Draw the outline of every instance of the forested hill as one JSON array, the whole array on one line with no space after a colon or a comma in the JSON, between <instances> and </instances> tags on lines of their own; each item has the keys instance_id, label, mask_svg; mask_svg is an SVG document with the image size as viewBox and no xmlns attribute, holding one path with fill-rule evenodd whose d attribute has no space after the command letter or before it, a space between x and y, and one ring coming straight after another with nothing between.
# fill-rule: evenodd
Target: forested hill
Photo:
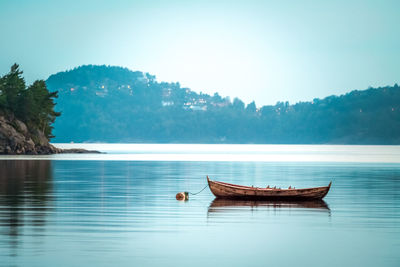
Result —
<instances>
[{"instance_id":1,"label":"forested hill","mask_svg":"<svg viewBox=\"0 0 400 267\"><path fill-rule=\"evenodd\" d=\"M155 76L140 72L133 72L125 68L89 65L58 73L49 77L46 83L49 90L59 92L56 109L63 114L55 121L53 142L120 142L183 143L274 143L299 144L400 144L400 89L397 85L352 92L339 96L334 96L290 105L286 102L279 102L273 106L256 107L254 102L246 105L236 97L232 102L229 97L223 98L217 94L211 95L193 92L188 88L182 88L179 83L156 82Z\"/></svg>"}]
</instances>

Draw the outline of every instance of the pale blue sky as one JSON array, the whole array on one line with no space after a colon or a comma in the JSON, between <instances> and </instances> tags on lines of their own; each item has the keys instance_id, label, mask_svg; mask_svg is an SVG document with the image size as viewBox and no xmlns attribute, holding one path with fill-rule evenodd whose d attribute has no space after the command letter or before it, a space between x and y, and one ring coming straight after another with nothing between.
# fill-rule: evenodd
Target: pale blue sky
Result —
<instances>
[{"instance_id":1,"label":"pale blue sky","mask_svg":"<svg viewBox=\"0 0 400 267\"><path fill-rule=\"evenodd\" d=\"M238 96L247 103L254 99L257 105L274 104L277 100L294 102L344 93L354 89L365 89L370 86L392 85L400 82L400 1L192 1L188 0L152 1L115 0L111 1L75 0L61 1L39 0L0 0L0 73L4 74L14 62L20 63L28 82L38 79L45 79L51 74L85 64L98 64L117 65L154 74L159 81L179 81L183 86L211 94L217 91L222 95Z\"/></svg>"}]
</instances>

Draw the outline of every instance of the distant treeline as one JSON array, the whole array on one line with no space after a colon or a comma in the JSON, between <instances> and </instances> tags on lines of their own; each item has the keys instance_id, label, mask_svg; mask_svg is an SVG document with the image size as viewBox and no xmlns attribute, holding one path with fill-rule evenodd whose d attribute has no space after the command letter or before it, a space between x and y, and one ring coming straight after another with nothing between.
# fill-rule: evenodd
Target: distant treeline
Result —
<instances>
[{"instance_id":1,"label":"distant treeline","mask_svg":"<svg viewBox=\"0 0 400 267\"><path fill-rule=\"evenodd\" d=\"M339 96L332 96L322 99L315 99L311 102L302 102L292 105L287 102L279 102L275 105L257 108L254 102L246 105L238 97L231 101L229 97L222 97L216 93L212 95L194 92L187 88L182 88L179 83L157 82L154 76L140 72L133 72L125 68L88 65L50 76L46 82L49 89L60 94L56 108L62 115L55 123L55 142L125 142L178 143L248 143L291 144L400 144L400 89L397 85L352 92Z\"/></svg>"},{"instance_id":2,"label":"distant treeline","mask_svg":"<svg viewBox=\"0 0 400 267\"><path fill-rule=\"evenodd\" d=\"M55 104L53 100L57 97L57 91L50 92L48 91L44 80L37 80L32 85L27 86L18 65L14 64L11 68L9 73L1 77L0 78L0 115L10 117L15 117L23 122L27 125L29 131L36 135L35 131L39 131L45 135L48 139L52 137L52 124L60 113L54 111Z\"/></svg>"}]
</instances>

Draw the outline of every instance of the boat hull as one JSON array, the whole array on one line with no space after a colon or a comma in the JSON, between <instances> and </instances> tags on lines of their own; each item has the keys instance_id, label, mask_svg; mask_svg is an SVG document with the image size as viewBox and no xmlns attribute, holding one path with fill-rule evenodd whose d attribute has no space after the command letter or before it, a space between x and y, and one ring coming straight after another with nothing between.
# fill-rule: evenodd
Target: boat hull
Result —
<instances>
[{"instance_id":1,"label":"boat hull","mask_svg":"<svg viewBox=\"0 0 400 267\"><path fill-rule=\"evenodd\" d=\"M244 186L232 184L216 181L211 180L207 177L209 187L211 191L217 198L234 199L249 199L260 200L265 199L288 200L303 200L318 199L322 199L326 196L330 189L331 183L327 186L323 187L308 188L298 189L283 189L263 188Z\"/></svg>"}]
</instances>

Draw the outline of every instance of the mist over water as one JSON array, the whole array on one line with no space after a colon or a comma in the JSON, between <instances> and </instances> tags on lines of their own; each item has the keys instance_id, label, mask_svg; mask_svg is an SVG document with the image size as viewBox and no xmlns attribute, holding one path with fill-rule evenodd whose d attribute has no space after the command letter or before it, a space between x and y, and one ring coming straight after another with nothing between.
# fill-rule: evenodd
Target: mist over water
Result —
<instances>
[{"instance_id":1,"label":"mist over water","mask_svg":"<svg viewBox=\"0 0 400 267\"><path fill-rule=\"evenodd\" d=\"M175 151L169 147L142 147L133 151L110 145L109 154L101 154L93 161L89 155L71 155L69 159L57 154L49 161L36 156L28 160L15 157L0 162L0 266L77 266L85 265L108 266L175 266L180 263L192 266L216 265L229 266L291 266L296 265L322 266L398 266L400 262L400 164L395 162L295 161L250 161L247 155L264 156L268 153L263 146L237 147L225 150L218 146L176 147ZM175 201L175 193L183 191L198 192L206 183L206 174L214 179L233 183L258 186L299 187L323 186L333 181L331 190L323 202L217 201L208 189L184 202ZM286 147L269 147L272 154L319 155L316 146ZM320 154L321 159L332 153L338 158L347 158L351 152L361 156L367 151L374 151L369 147L353 147L346 151L327 146ZM193 159L210 156L223 158L227 155L241 156L244 161L212 160L197 161ZM380 159L395 157L398 147L388 147L387 150L374 150ZM130 160L129 155L141 155L156 155L164 160ZM167 161L171 151L180 157L186 157L193 160ZM123 160L109 159L113 155L124 155L128 157Z\"/></svg>"}]
</instances>

